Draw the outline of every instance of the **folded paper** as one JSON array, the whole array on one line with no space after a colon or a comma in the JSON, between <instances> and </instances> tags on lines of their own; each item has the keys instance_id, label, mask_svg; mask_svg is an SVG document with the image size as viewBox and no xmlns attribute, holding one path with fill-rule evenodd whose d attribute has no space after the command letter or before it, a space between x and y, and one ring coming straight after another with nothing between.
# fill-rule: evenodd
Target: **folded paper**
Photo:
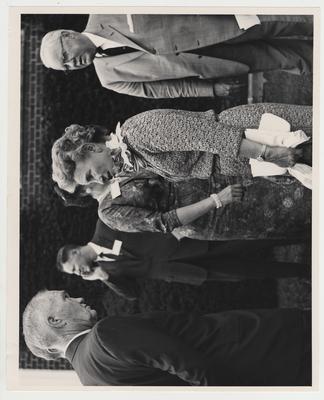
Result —
<instances>
[{"instance_id":1,"label":"folded paper","mask_svg":"<svg viewBox=\"0 0 324 400\"><path fill-rule=\"evenodd\" d=\"M270 113L264 113L261 118L260 124L258 129L246 129L245 134L246 138L262 144L273 146L291 147L294 148L310 139L302 130L300 130L293 132L290 131L291 127L289 123L283 119ZM302 164L296 164L290 168L282 168L273 163L259 161L255 159L250 159L251 170L253 177L262 176L267 176L282 175L288 172L302 183L307 188L312 189L312 167Z\"/></svg>"}]
</instances>

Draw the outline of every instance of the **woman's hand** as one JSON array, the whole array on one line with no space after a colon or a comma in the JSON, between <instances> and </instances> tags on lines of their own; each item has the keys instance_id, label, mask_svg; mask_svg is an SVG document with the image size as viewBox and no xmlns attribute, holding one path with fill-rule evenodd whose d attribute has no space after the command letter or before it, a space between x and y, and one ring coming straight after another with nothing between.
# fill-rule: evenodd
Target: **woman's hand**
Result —
<instances>
[{"instance_id":1,"label":"woman's hand","mask_svg":"<svg viewBox=\"0 0 324 400\"><path fill-rule=\"evenodd\" d=\"M242 201L244 190L243 191L243 186L240 184L235 184L233 185L227 186L227 187L217 194L223 206L224 206L233 202L238 202Z\"/></svg>"},{"instance_id":2,"label":"woman's hand","mask_svg":"<svg viewBox=\"0 0 324 400\"><path fill-rule=\"evenodd\" d=\"M285 168L289 167L293 167L296 163L302 157L303 153L303 149L298 149L281 147L273 146L267 146L264 157L265 161L271 162L281 167Z\"/></svg>"},{"instance_id":3,"label":"woman's hand","mask_svg":"<svg viewBox=\"0 0 324 400\"><path fill-rule=\"evenodd\" d=\"M214 93L215 96L219 97L223 97L236 96L240 94L242 87L244 87L247 85L240 83L227 83L223 82L225 83L214 83L213 87Z\"/></svg>"}]
</instances>

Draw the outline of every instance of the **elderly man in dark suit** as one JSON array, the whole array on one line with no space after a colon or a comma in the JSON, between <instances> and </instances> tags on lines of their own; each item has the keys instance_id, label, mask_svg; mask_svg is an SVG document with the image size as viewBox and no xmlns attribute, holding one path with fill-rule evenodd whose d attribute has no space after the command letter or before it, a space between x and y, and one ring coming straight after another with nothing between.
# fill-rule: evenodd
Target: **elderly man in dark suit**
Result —
<instances>
[{"instance_id":1,"label":"elderly man in dark suit","mask_svg":"<svg viewBox=\"0 0 324 400\"><path fill-rule=\"evenodd\" d=\"M102 86L118 92L136 96L152 98L226 96L231 94L229 85L213 82L214 79L245 74L251 72L281 69L288 70L303 74L312 72L312 39L313 35L312 16L292 15L271 15L249 16L219 15L110 15L100 14L90 16L84 32L80 33L69 30L60 30L49 32L43 39L40 53L43 63L47 67L59 70L72 70L84 68L93 63Z\"/></svg>"},{"instance_id":2,"label":"elderly man in dark suit","mask_svg":"<svg viewBox=\"0 0 324 400\"><path fill-rule=\"evenodd\" d=\"M87 306L82 298L71 298L65 291L45 291L37 294L28 304L23 315L23 330L27 346L36 356L48 359L68 358L83 385L180 386L300 386L311 385L311 357L310 312L294 309L260 310L237 310L199 316L185 313L156 312L127 316L117 316L105 318L96 323L96 311Z\"/></svg>"},{"instance_id":3,"label":"elderly man in dark suit","mask_svg":"<svg viewBox=\"0 0 324 400\"><path fill-rule=\"evenodd\" d=\"M310 275L310 268L304 264L270 261L264 260L264 254L276 241L268 242L263 240L247 241L213 242L187 239L177 240L173 235L147 232L141 233L130 233L112 230L99 219L97 223L95 232L90 242L84 246L68 245L62 247L59 251L57 257L57 266L60 271L81 276L84 280L100 280L119 295L131 300L135 300L138 294L136 282L139 279L158 279L170 282L177 282L195 285L200 285L206 281L215 280L235 281L250 278L271 278L293 276L302 276L306 277Z\"/></svg>"}]
</instances>

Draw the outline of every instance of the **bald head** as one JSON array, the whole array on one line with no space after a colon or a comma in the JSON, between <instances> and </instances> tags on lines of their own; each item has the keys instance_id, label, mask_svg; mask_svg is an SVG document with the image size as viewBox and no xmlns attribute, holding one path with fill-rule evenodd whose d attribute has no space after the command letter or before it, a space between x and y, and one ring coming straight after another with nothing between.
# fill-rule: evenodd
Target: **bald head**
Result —
<instances>
[{"instance_id":1,"label":"bald head","mask_svg":"<svg viewBox=\"0 0 324 400\"><path fill-rule=\"evenodd\" d=\"M41 44L40 52L40 56L41 60L46 67L60 70L63 69L63 59L61 41L61 36L62 30L52 31L47 33L43 38Z\"/></svg>"},{"instance_id":2,"label":"bald head","mask_svg":"<svg viewBox=\"0 0 324 400\"><path fill-rule=\"evenodd\" d=\"M97 319L96 311L87 306L82 298L72 298L64 291L46 291L48 290L37 293L28 304L23 314L23 331L26 343L31 352L37 356L47 359L54 359L64 357L64 350L66 345L73 336L93 326Z\"/></svg>"},{"instance_id":3,"label":"bald head","mask_svg":"<svg viewBox=\"0 0 324 400\"><path fill-rule=\"evenodd\" d=\"M26 344L33 354L39 357L47 359L53 359L58 358L50 354L47 349L50 347L51 343L55 341L55 336L51 331L47 318L49 307L49 301L50 297L48 291L41 291L35 295L27 305L23 314L23 332Z\"/></svg>"},{"instance_id":4,"label":"bald head","mask_svg":"<svg viewBox=\"0 0 324 400\"><path fill-rule=\"evenodd\" d=\"M40 54L41 60L46 67L58 70L72 70L84 68L91 64L96 53L96 47L87 36L81 33L70 30L56 30L47 33L43 38L41 43Z\"/></svg>"}]
</instances>

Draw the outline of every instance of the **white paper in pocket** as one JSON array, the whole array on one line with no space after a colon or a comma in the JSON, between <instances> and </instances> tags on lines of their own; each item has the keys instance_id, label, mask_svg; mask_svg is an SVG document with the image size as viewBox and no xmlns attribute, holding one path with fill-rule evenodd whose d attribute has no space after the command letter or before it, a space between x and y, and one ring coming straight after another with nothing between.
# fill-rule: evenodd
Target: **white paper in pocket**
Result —
<instances>
[{"instance_id":1,"label":"white paper in pocket","mask_svg":"<svg viewBox=\"0 0 324 400\"><path fill-rule=\"evenodd\" d=\"M118 240L115 240L113 246L112 252L113 254L118 256L120 253L122 245L122 241Z\"/></svg>"}]
</instances>

